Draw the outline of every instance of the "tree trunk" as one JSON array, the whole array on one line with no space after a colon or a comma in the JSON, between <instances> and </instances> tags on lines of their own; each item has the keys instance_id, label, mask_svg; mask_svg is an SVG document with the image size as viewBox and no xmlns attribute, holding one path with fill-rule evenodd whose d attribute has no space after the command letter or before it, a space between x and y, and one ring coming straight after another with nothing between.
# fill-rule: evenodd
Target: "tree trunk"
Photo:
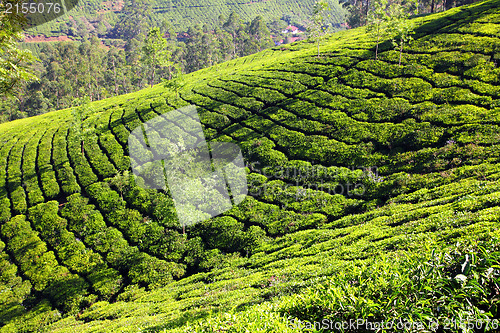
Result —
<instances>
[{"instance_id":1,"label":"tree trunk","mask_svg":"<svg viewBox=\"0 0 500 333\"><path fill-rule=\"evenodd\" d=\"M432 0L431 3L431 13L434 13L435 9L435 0Z\"/></svg>"},{"instance_id":2,"label":"tree trunk","mask_svg":"<svg viewBox=\"0 0 500 333\"><path fill-rule=\"evenodd\" d=\"M115 64L115 60L113 57L113 63L112 61L114 73L115 92L115 96L118 96L118 90L117 77Z\"/></svg>"},{"instance_id":3,"label":"tree trunk","mask_svg":"<svg viewBox=\"0 0 500 333\"><path fill-rule=\"evenodd\" d=\"M18 96L19 104L19 110L22 114L24 108L25 100L23 97L23 94L20 94L19 98Z\"/></svg>"},{"instance_id":4,"label":"tree trunk","mask_svg":"<svg viewBox=\"0 0 500 333\"><path fill-rule=\"evenodd\" d=\"M369 8L370 0L366 0L366 4L364 16L365 16L365 24L363 25L367 25L368 23L368 16Z\"/></svg>"},{"instance_id":5,"label":"tree trunk","mask_svg":"<svg viewBox=\"0 0 500 333\"><path fill-rule=\"evenodd\" d=\"M125 77L123 77L122 82L123 82L123 86L125 93L129 93L129 91L126 84Z\"/></svg>"},{"instance_id":6,"label":"tree trunk","mask_svg":"<svg viewBox=\"0 0 500 333\"><path fill-rule=\"evenodd\" d=\"M150 84L152 88L154 84L155 74L155 68L153 68L151 77L151 81Z\"/></svg>"},{"instance_id":7,"label":"tree trunk","mask_svg":"<svg viewBox=\"0 0 500 333\"><path fill-rule=\"evenodd\" d=\"M156 62L156 54L154 54L153 57L153 62L152 69L151 80L150 84L152 88L154 84L155 73L156 65L154 65Z\"/></svg>"},{"instance_id":8,"label":"tree trunk","mask_svg":"<svg viewBox=\"0 0 500 333\"><path fill-rule=\"evenodd\" d=\"M90 96L90 100L92 103L93 99L93 95L91 86L90 81L89 81L87 85Z\"/></svg>"},{"instance_id":9,"label":"tree trunk","mask_svg":"<svg viewBox=\"0 0 500 333\"><path fill-rule=\"evenodd\" d=\"M235 33L232 34L233 40L233 59L236 58L236 42Z\"/></svg>"}]
</instances>

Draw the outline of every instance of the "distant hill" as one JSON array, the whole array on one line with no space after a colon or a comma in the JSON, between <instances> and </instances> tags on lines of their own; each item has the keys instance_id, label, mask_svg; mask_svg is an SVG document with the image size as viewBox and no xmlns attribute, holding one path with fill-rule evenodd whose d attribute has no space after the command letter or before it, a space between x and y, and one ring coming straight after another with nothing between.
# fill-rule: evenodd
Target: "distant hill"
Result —
<instances>
[{"instance_id":1,"label":"distant hill","mask_svg":"<svg viewBox=\"0 0 500 333\"><path fill-rule=\"evenodd\" d=\"M498 325L500 194L500 0L490 0L415 19L416 29L413 42L404 48L401 64L389 38L382 43L378 60L374 60L375 39L362 28L331 34L322 40L318 58L314 42L300 42L281 46L185 75L182 80L83 106L0 124L0 325L1 332L298 332L320 321L332 328L362 319L361 327L344 331L368 332L380 322L407 325L416 330L460 331L453 325ZM125 171L130 170L129 133L148 120L188 104L197 106L207 140L237 143L248 165L249 196L229 212L183 230L176 221L171 197L166 191L144 190Z\"/></svg>"},{"instance_id":2,"label":"distant hill","mask_svg":"<svg viewBox=\"0 0 500 333\"><path fill-rule=\"evenodd\" d=\"M267 21L279 20L286 16L293 20L305 20L310 16L315 0L268 0L235 2L222 0L204 0L200 1L188 0L154 0L152 3L154 15L153 20L159 24L164 20L169 21L177 31L185 31L194 24L204 24L211 26L217 23L220 15L227 17L233 10L245 21L250 21L259 14ZM93 0L89 1L80 1L78 5L67 14L55 20L38 27L29 30L25 33L33 36L44 35L48 37L63 35L61 25L66 25L69 21L73 21L75 26L85 25L91 30L98 27L98 22L102 20L108 27L114 25L118 20L124 5L124 1L108 1ZM332 9L329 21L337 26L345 22L344 11L336 0L328 0Z\"/></svg>"}]
</instances>

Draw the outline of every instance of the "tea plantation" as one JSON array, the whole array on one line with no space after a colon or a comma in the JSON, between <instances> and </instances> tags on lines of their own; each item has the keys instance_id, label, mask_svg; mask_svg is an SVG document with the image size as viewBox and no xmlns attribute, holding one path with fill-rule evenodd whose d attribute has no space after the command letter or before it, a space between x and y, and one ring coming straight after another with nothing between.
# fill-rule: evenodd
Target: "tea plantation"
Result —
<instances>
[{"instance_id":1,"label":"tea plantation","mask_svg":"<svg viewBox=\"0 0 500 333\"><path fill-rule=\"evenodd\" d=\"M186 75L181 80L72 109L63 110L0 125L0 332L299 332L315 322L340 323L336 331L374 331L368 326L354 327L341 324L355 321L394 322L394 327L378 331L498 331L500 291L500 67L500 0L491 0L412 20L416 27L413 41L403 49L401 65L389 37L380 47L378 60L374 60L375 38L363 29L343 31L323 38L318 58L315 42L292 43ZM130 132L151 118L186 105L196 105L208 140L238 143L247 163L249 194L243 202L224 214L182 230L177 221L173 202L168 191L143 189L132 175L127 141ZM328 331L318 326L308 331Z\"/></svg>"},{"instance_id":2,"label":"tea plantation","mask_svg":"<svg viewBox=\"0 0 500 333\"><path fill-rule=\"evenodd\" d=\"M160 26L163 21L171 22L177 32L186 31L195 24L202 23L210 27L216 26L221 14L227 18L233 10L247 23L257 16L262 16L268 23L289 16L295 20L305 20L311 15L315 1L311 0L272 0L258 1L186 0L152 0L144 2L151 8L151 15L148 19L152 20L155 26ZM80 24L97 27L97 22L102 21L114 27L122 15L126 14L123 6L129 2L121 0L106 1L100 0L79 0L75 7L59 17L42 25L28 29L26 33L33 36L42 35L50 37L68 34L68 27L75 27ZM326 20L338 29L340 23L344 21L344 15L345 11L337 1L327 0L332 9L331 16ZM80 39L78 33L70 33L71 39ZM34 43L28 43L23 46L32 48ZM136 24L136 18L131 18L131 24Z\"/></svg>"}]
</instances>

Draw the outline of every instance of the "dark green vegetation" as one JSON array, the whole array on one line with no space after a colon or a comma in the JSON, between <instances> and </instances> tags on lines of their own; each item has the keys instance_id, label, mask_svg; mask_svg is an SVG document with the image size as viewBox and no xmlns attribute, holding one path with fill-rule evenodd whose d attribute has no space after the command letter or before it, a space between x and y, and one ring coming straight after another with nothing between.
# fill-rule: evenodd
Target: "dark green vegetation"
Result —
<instances>
[{"instance_id":1,"label":"dark green vegetation","mask_svg":"<svg viewBox=\"0 0 500 333\"><path fill-rule=\"evenodd\" d=\"M385 0L340 0L342 7L346 9L348 13L347 18L347 22L350 27L359 27L368 24L370 20L370 10L377 6L377 5L385 2ZM418 12L421 13L434 13L445 10L448 10L454 7L477 2L477 0L421 0L417 2ZM403 7L409 5L413 1L403 1L402 3Z\"/></svg>"},{"instance_id":2,"label":"dark green vegetation","mask_svg":"<svg viewBox=\"0 0 500 333\"><path fill-rule=\"evenodd\" d=\"M267 21L279 20L283 18L293 22L298 22L307 18L312 11L315 0L280 0L250 1L196 0L128 0L110 1L94 0L86 1L80 0L77 6L67 14L60 17L42 26L31 29L27 32L32 35L44 34L46 36L70 35L80 39L85 33L98 33L102 35L109 34L110 38L121 31L113 31L116 24L120 23L120 27L133 26L137 29L144 24L151 24L158 27L164 21L171 22L177 31L185 31L195 23L207 24L210 28L216 25L221 15L228 17L233 11L239 14L244 21L249 21L257 16L261 16ZM343 10L337 1L330 0L333 12L330 22L338 24L344 21Z\"/></svg>"},{"instance_id":3,"label":"dark green vegetation","mask_svg":"<svg viewBox=\"0 0 500 333\"><path fill-rule=\"evenodd\" d=\"M20 86L35 79L30 66L35 60L31 52L24 50L19 50L17 41L23 37L19 32L22 26L25 22L25 18L17 13L5 14L6 6L2 1L0 4L0 98L4 99L7 96L11 96L16 89ZM0 111L0 116L2 116L3 111Z\"/></svg>"},{"instance_id":4,"label":"dark green vegetation","mask_svg":"<svg viewBox=\"0 0 500 333\"><path fill-rule=\"evenodd\" d=\"M35 82L19 82L11 92L12 98L0 100L0 122L32 116L81 104L87 99L93 101L137 91L149 85L158 83L165 79L170 79L176 74L191 72L236 58L256 53L275 45L266 24L260 16L245 24L241 21L237 15L233 14L212 31L208 31L199 27L193 27L188 30L189 37L183 42L176 40L176 34L173 30L153 28L165 54L163 58L151 53L150 38L132 39L121 47L106 48L98 38L94 36L83 43L72 42L46 43L38 53L40 61L28 67L40 78ZM167 38L161 38L165 34L169 34Z\"/></svg>"},{"instance_id":5,"label":"dark green vegetation","mask_svg":"<svg viewBox=\"0 0 500 333\"><path fill-rule=\"evenodd\" d=\"M288 43L297 38L313 38L339 29L341 20L334 4L318 3L311 15L307 5L301 6L300 15L287 15L279 16L260 15L249 18L231 12L228 16L220 15L213 24L208 21L192 21L189 26L178 27L167 21L155 21L154 6L150 1L132 1L126 3L118 22L111 25L105 21L96 21L92 24L76 23L77 15L66 23L70 25L64 28L64 33L76 40L71 42L55 42L23 43L22 47L30 50L41 59L29 68L41 79L37 82L18 81L9 98L0 100L0 122L32 116L81 104L86 99L94 101L139 90L151 83L157 83L181 73L188 73L233 59L261 51L281 42ZM364 3L362 11L370 14L358 24L367 24L379 41L387 37L386 31L400 31L393 41L402 50L411 37L413 27L407 24L407 17L418 11L422 13L432 10L427 2L420 3L403 0L371 0ZM151 28L159 30L158 36L164 36L165 56L157 59L154 67L148 59L152 56L142 50L148 49L146 36L150 34ZM290 24L295 24L308 32L296 34L282 32ZM159 59L168 64L161 67Z\"/></svg>"},{"instance_id":6,"label":"dark green vegetation","mask_svg":"<svg viewBox=\"0 0 500 333\"><path fill-rule=\"evenodd\" d=\"M314 42L282 46L185 75L183 81L93 103L73 110L67 109L0 125L0 291L0 320L4 331L95 332L147 331L200 332L296 332L287 325L287 318L305 321L365 319L376 321L409 320L429 325L431 320L482 321L498 317L500 190L499 136L500 54L500 0L484 2L417 19L414 40L403 50L401 66L390 41L382 42L375 62L376 39L362 28L330 35L321 40L319 58ZM130 165L126 144L130 130L155 116L189 104L197 105L208 139L238 142L248 162L250 194L243 203L222 215L181 231L175 220L172 201L166 193L139 189L127 171Z\"/></svg>"},{"instance_id":7,"label":"dark green vegetation","mask_svg":"<svg viewBox=\"0 0 500 333\"><path fill-rule=\"evenodd\" d=\"M287 1L276 0L238 4L230 3L191 4L168 2L170 10L166 11L154 0L131 0L127 1L104 1L96 8L92 2L82 2L68 14L40 26L26 30L26 36L35 35L42 42L28 42L20 43L21 48L32 52L41 59L30 66L29 71L35 73L40 80L36 82L20 76L8 98L4 98L3 89L0 89L0 122L15 120L81 104L86 99L94 101L143 89L152 80L154 84L171 78L173 73L188 73L229 60L261 51L283 41L291 41L292 34L281 33L290 24L296 24L305 29L314 5L313 0ZM151 64L144 59L149 57L141 52L151 29L159 29L161 36L165 37L168 62L173 62L172 66L154 69L151 76ZM337 2L332 2L328 23L338 30L343 20L343 12ZM43 37L65 36L68 42L45 42ZM16 53L29 53L14 48L21 35L10 41ZM2 25L6 16L0 10ZM160 13L168 13L167 17Z\"/></svg>"}]
</instances>

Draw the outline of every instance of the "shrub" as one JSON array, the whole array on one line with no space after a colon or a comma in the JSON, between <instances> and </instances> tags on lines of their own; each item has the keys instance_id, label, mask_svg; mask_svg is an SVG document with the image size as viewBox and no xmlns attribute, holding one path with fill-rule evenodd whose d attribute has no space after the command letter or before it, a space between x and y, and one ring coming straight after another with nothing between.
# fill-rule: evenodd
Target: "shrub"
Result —
<instances>
[{"instance_id":1,"label":"shrub","mask_svg":"<svg viewBox=\"0 0 500 333\"><path fill-rule=\"evenodd\" d=\"M43 190L43 192L47 199L52 199L56 198L59 193L60 189L56 179L56 175L51 166L47 165L48 166L40 167L39 165L39 170L45 170L40 174L40 178L42 183L41 185Z\"/></svg>"},{"instance_id":2,"label":"shrub","mask_svg":"<svg viewBox=\"0 0 500 333\"><path fill-rule=\"evenodd\" d=\"M208 248L214 248L228 252L236 252L241 250L245 247L244 240L243 223L239 222L232 218L227 216L223 217L219 217L201 222L193 226L191 230L192 237L201 237Z\"/></svg>"},{"instance_id":3,"label":"shrub","mask_svg":"<svg viewBox=\"0 0 500 333\"><path fill-rule=\"evenodd\" d=\"M33 206L44 201L43 194L39 186L38 181L36 165L37 150L40 142L41 137L44 133L40 133L40 134L33 136L30 140L26 145L24 149L22 163L23 180L27 195L28 202L30 206Z\"/></svg>"},{"instance_id":4,"label":"shrub","mask_svg":"<svg viewBox=\"0 0 500 333\"><path fill-rule=\"evenodd\" d=\"M62 230L66 228L67 223L66 220L58 216L59 205L57 201L51 201L46 203L40 204L36 206L29 209L29 218L32 222L35 229L39 231L43 238L53 239L55 237L59 237Z\"/></svg>"},{"instance_id":5,"label":"shrub","mask_svg":"<svg viewBox=\"0 0 500 333\"><path fill-rule=\"evenodd\" d=\"M69 129L68 142L69 157L71 161L80 184L85 187L89 185L98 181L97 177L94 173L85 156L84 151L82 154L81 141L76 136L75 130Z\"/></svg>"},{"instance_id":6,"label":"shrub","mask_svg":"<svg viewBox=\"0 0 500 333\"><path fill-rule=\"evenodd\" d=\"M308 289L305 293L290 297L283 301L279 311L294 318L311 322L328 319L335 323L369 317L375 322L397 322L403 318L409 321L420 322L424 329L436 322L441 322L445 319L471 316L480 317L483 322L496 318L497 308L493 304L491 291L499 275L496 266L498 262L498 251L494 251L490 246L481 244L470 249L461 248L447 253L435 251L412 255L408 257L399 257L387 255L358 267L350 263L337 272L325 283L321 283ZM385 311L387 306L391 306L392 312ZM374 271L378 272L375 279ZM427 317L426 321L420 320Z\"/></svg>"},{"instance_id":7,"label":"shrub","mask_svg":"<svg viewBox=\"0 0 500 333\"><path fill-rule=\"evenodd\" d=\"M273 149L276 145L270 140L266 138L258 139L251 140L242 144L242 148L245 153L251 160L258 161L262 166L268 165L272 166L277 165L281 165L287 161L286 156L281 152Z\"/></svg>"},{"instance_id":8,"label":"shrub","mask_svg":"<svg viewBox=\"0 0 500 333\"><path fill-rule=\"evenodd\" d=\"M103 182L99 182L91 185L86 188L87 191L92 198L96 201L98 206L100 210L106 214L125 208L125 203L117 192L112 190L108 184Z\"/></svg>"},{"instance_id":9,"label":"shrub","mask_svg":"<svg viewBox=\"0 0 500 333\"><path fill-rule=\"evenodd\" d=\"M116 227L120 230L134 243L138 243L144 236L146 227L145 223L145 219L138 211L130 209L125 209L121 209L113 210L107 215L107 219L112 225Z\"/></svg>"},{"instance_id":10,"label":"shrub","mask_svg":"<svg viewBox=\"0 0 500 333\"><path fill-rule=\"evenodd\" d=\"M120 144L116 140L114 135L109 131L99 135L99 142L103 147L113 163L117 167L119 171L123 171L127 170L130 166L130 160L123 154L125 154Z\"/></svg>"},{"instance_id":11,"label":"shrub","mask_svg":"<svg viewBox=\"0 0 500 333\"><path fill-rule=\"evenodd\" d=\"M182 265L170 262L166 262L150 256L144 253L139 253L134 259L135 265L133 265L128 274L132 283L136 283L152 288L163 287L173 280L174 277L181 277L184 273L184 268Z\"/></svg>"},{"instance_id":12,"label":"shrub","mask_svg":"<svg viewBox=\"0 0 500 333\"><path fill-rule=\"evenodd\" d=\"M95 271L89 274L88 278L94 290L99 294L101 299L105 300L109 300L113 295L117 294L121 287L122 283L122 278L120 274L115 269L109 268Z\"/></svg>"},{"instance_id":13,"label":"shrub","mask_svg":"<svg viewBox=\"0 0 500 333\"><path fill-rule=\"evenodd\" d=\"M78 310L85 297L88 293L86 284L84 280L78 276L69 272L67 268L58 264L53 252L47 250L46 245L31 228L29 223L23 215L18 215L2 226L1 233L8 241L8 248L14 255L22 271L30 280L35 290L40 292L54 300L56 306L60 307L65 311L73 312Z\"/></svg>"},{"instance_id":14,"label":"shrub","mask_svg":"<svg viewBox=\"0 0 500 333\"><path fill-rule=\"evenodd\" d=\"M22 316L25 312L23 304L31 292L31 283L27 280L23 280L18 274L18 269L11 261L8 254L5 251L5 244L0 240L0 273L1 271L0 287L3 291L0 301L2 307L0 310L0 323L4 325L6 324L14 318Z\"/></svg>"}]
</instances>

